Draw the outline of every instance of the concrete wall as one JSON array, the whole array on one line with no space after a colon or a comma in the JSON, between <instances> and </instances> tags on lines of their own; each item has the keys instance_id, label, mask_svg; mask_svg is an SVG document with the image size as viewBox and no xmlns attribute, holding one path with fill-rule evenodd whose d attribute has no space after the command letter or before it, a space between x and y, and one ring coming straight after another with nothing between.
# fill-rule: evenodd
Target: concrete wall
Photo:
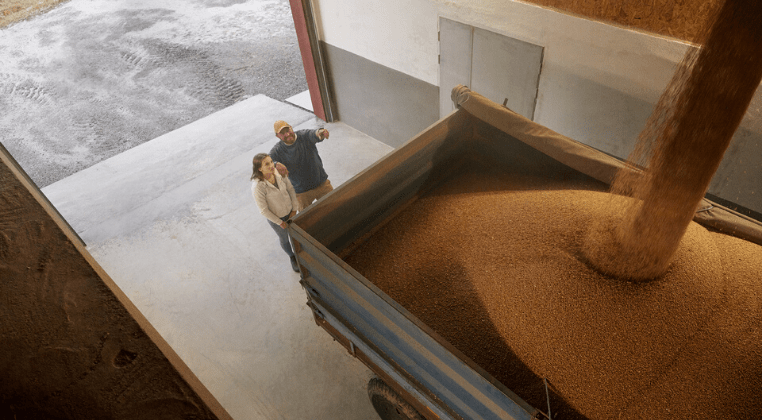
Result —
<instances>
[{"instance_id":1,"label":"concrete wall","mask_svg":"<svg viewBox=\"0 0 762 420\"><path fill-rule=\"evenodd\" d=\"M329 69L354 67L360 59L365 72L357 75L362 81L363 95L355 95L350 106L346 100L338 106L340 115L348 106L362 110L381 88L404 97L426 97L427 89L411 92L407 86L417 86L414 82L395 90L392 83L367 80L366 76L380 74L372 70L374 66L395 72L397 78L408 77L448 91L453 86L440 86L438 56L438 22L440 16L544 47L544 56L534 120L554 130L616 156L627 157L655 103L672 76L676 65L691 46L684 42L577 17L525 3L503 0L419 0L379 2L368 0L313 0L321 38L328 50L340 50L345 53L328 60ZM710 193L762 213L762 167L759 159L762 140L762 114L754 103L710 187ZM376 124L395 124L394 117L378 121L384 115L374 115ZM421 120L432 118L427 106L422 106ZM340 101L346 86L339 86L336 91ZM362 131L366 127L345 121Z\"/></svg>"},{"instance_id":2,"label":"concrete wall","mask_svg":"<svg viewBox=\"0 0 762 420\"><path fill-rule=\"evenodd\" d=\"M398 147L415 135L425 129L439 117L439 90L436 86L374 62L329 44L324 44L323 48L327 62L332 64L328 71L337 110L335 117L345 123L362 131L366 134L393 147Z\"/></svg>"},{"instance_id":3,"label":"concrete wall","mask_svg":"<svg viewBox=\"0 0 762 420\"><path fill-rule=\"evenodd\" d=\"M229 419L226 412L86 251L73 233L5 150L0 146L0 344L0 419L189 419Z\"/></svg>"}]
</instances>

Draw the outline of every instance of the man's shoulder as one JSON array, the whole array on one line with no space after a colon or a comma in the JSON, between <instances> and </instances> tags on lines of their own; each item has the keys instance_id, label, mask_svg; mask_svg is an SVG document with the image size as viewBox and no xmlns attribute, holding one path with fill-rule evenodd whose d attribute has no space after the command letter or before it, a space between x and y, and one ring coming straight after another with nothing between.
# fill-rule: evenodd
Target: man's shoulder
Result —
<instances>
[{"instance_id":1,"label":"man's shoulder","mask_svg":"<svg viewBox=\"0 0 762 420\"><path fill-rule=\"evenodd\" d=\"M285 145L282 141L278 141L271 149L269 153L273 160L283 159L287 157L289 152Z\"/></svg>"},{"instance_id":2,"label":"man's shoulder","mask_svg":"<svg viewBox=\"0 0 762 420\"><path fill-rule=\"evenodd\" d=\"M296 132L297 136L297 142L300 139L306 140L308 143L313 144L320 141L320 137L316 134L318 129L304 129Z\"/></svg>"},{"instance_id":3,"label":"man's shoulder","mask_svg":"<svg viewBox=\"0 0 762 420\"><path fill-rule=\"evenodd\" d=\"M279 141L275 144L274 144L270 151L270 154L276 153L281 150L282 146L282 141Z\"/></svg>"},{"instance_id":4,"label":"man's shoulder","mask_svg":"<svg viewBox=\"0 0 762 420\"><path fill-rule=\"evenodd\" d=\"M295 132L298 135L302 134L305 135L311 135L317 130L315 129L302 129Z\"/></svg>"}]
</instances>

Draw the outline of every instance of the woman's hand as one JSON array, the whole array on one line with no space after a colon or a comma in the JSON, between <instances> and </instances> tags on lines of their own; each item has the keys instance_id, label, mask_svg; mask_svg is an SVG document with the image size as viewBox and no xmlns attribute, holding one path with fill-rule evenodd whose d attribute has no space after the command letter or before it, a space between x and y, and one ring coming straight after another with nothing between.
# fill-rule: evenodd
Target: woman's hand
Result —
<instances>
[{"instance_id":1,"label":"woman's hand","mask_svg":"<svg viewBox=\"0 0 762 420\"><path fill-rule=\"evenodd\" d=\"M283 221L280 223L280 227L283 229L287 229L288 225L285 221Z\"/></svg>"}]
</instances>

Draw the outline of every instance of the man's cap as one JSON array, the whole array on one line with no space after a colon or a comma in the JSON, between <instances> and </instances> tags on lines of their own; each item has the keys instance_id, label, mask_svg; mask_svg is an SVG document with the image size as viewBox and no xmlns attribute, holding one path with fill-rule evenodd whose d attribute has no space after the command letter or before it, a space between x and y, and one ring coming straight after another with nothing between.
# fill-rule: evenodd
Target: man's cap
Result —
<instances>
[{"instance_id":1,"label":"man's cap","mask_svg":"<svg viewBox=\"0 0 762 420\"><path fill-rule=\"evenodd\" d=\"M279 120L274 123L274 129L276 134L280 133L280 132L284 127L288 127L291 128L291 126L287 123L285 121Z\"/></svg>"}]
</instances>

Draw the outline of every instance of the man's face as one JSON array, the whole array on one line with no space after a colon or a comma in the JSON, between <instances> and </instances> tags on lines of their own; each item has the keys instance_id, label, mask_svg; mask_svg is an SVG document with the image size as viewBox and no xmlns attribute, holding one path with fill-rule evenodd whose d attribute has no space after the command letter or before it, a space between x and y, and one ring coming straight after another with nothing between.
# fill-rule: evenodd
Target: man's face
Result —
<instances>
[{"instance_id":1,"label":"man's face","mask_svg":"<svg viewBox=\"0 0 762 420\"><path fill-rule=\"evenodd\" d=\"M289 127L284 127L284 128L280 130L280 131L276 136L281 140L288 145L290 145L294 143L296 138L295 134L291 128Z\"/></svg>"}]
</instances>

